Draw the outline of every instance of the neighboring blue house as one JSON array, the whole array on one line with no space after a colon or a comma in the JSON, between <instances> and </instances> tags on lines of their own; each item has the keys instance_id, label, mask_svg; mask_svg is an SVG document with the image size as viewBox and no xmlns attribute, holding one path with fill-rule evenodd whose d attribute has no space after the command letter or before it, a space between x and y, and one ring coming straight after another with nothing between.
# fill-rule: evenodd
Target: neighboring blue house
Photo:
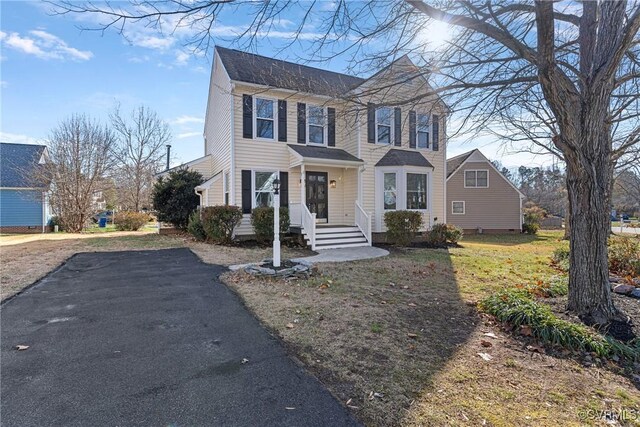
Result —
<instances>
[{"instance_id":1,"label":"neighboring blue house","mask_svg":"<svg viewBox=\"0 0 640 427\"><path fill-rule=\"evenodd\" d=\"M48 185L44 185L37 180L38 175L37 171L46 160L47 156L46 147L41 145L0 143L0 233L35 233L48 231L47 223L49 215L47 200Z\"/></svg>"}]
</instances>

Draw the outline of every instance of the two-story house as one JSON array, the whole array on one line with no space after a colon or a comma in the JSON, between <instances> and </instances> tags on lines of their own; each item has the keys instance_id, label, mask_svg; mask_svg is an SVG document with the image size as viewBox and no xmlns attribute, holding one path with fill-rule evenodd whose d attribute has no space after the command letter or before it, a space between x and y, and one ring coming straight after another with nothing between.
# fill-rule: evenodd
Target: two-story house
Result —
<instances>
[{"instance_id":1,"label":"two-story house","mask_svg":"<svg viewBox=\"0 0 640 427\"><path fill-rule=\"evenodd\" d=\"M245 218L235 232L239 236L253 234L249 216L253 208L273 205L272 184L277 177L281 183L281 205L289 208L292 228L304 234L312 249L369 245L385 231L383 216L386 211L410 209L422 212L425 230L436 222L446 222L446 161L445 120L447 108L434 93L427 80L406 55L369 78L365 79L225 48L217 47L214 55L204 133L205 156L183 165L201 172L208 180L196 188L203 206L226 204L241 206Z\"/></svg>"}]
</instances>

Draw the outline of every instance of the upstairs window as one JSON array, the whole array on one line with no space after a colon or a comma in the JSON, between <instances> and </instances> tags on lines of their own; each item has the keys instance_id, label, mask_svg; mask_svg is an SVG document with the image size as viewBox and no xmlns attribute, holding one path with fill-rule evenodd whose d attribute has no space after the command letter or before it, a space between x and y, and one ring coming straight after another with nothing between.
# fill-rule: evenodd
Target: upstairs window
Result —
<instances>
[{"instance_id":1,"label":"upstairs window","mask_svg":"<svg viewBox=\"0 0 640 427\"><path fill-rule=\"evenodd\" d=\"M488 188L488 170L465 170L465 181L464 188Z\"/></svg>"},{"instance_id":2,"label":"upstairs window","mask_svg":"<svg viewBox=\"0 0 640 427\"><path fill-rule=\"evenodd\" d=\"M315 144L325 144L325 112L323 107L309 105L307 109L308 137L308 143Z\"/></svg>"},{"instance_id":3,"label":"upstairs window","mask_svg":"<svg viewBox=\"0 0 640 427\"><path fill-rule=\"evenodd\" d=\"M422 149L428 149L430 144L429 137L430 133L429 118L429 114L417 114L416 123L416 138L417 148Z\"/></svg>"},{"instance_id":4,"label":"upstairs window","mask_svg":"<svg viewBox=\"0 0 640 427\"><path fill-rule=\"evenodd\" d=\"M379 144L390 145L392 140L393 110L388 107L380 107L376 109L376 142Z\"/></svg>"},{"instance_id":5,"label":"upstairs window","mask_svg":"<svg viewBox=\"0 0 640 427\"><path fill-rule=\"evenodd\" d=\"M255 100L256 124L256 138L270 139L274 139L275 119L275 114L274 101L269 99L260 98L256 97Z\"/></svg>"},{"instance_id":6,"label":"upstairs window","mask_svg":"<svg viewBox=\"0 0 640 427\"><path fill-rule=\"evenodd\" d=\"M427 210L427 174L406 173L406 203L407 209L422 210Z\"/></svg>"}]
</instances>

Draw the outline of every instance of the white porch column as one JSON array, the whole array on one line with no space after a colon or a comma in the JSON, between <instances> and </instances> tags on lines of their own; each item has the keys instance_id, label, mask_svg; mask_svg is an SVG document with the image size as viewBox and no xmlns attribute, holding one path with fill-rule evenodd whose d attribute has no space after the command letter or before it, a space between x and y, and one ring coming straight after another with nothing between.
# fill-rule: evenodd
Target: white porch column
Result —
<instances>
[{"instance_id":1,"label":"white porch column","mask_svg":"<svg viewBox=\"0 0 640 427\"><path fill-rule=\"evenodd\" d=\"M306 180L305 165L301 163L301 175L300 180L301 200L301 204L302 206L306 206ZM303 209L301 209L301 214L303 211Z\"/></svg>"}]
</instances>

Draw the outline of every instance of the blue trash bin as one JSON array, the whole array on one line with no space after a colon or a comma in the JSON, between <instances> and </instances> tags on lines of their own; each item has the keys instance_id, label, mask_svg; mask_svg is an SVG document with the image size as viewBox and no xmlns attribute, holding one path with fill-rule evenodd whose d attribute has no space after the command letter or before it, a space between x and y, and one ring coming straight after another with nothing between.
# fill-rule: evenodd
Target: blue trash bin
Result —
<instances>
[{"instance_id":1,"label":"blue trash bin","mask_svg":"<svg viewBox=\"0 0 640 427\"><path fill-rule=\"evenodd\" d=\"M100 217L99 220L99 227L101 228L105 228L107 224L107 218L105 217Z\"/></svg>"}]
</instances>

